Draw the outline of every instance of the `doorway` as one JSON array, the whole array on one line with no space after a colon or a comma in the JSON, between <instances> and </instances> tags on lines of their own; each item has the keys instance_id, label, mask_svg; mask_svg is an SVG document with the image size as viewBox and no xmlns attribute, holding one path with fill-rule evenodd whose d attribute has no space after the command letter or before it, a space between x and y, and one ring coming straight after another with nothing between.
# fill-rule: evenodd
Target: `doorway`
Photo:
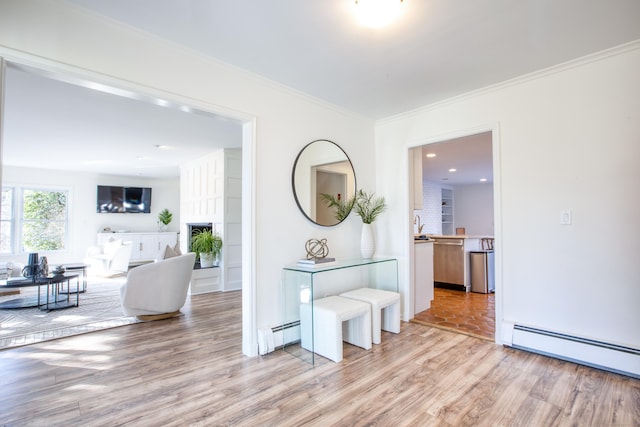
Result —
<instances>
[{"instance_id":1,"label":"doorway","mask_svg":"<svg viewBox=\"0 0 640 427\"><path fill-rule=\"evenodd\" d=\"M336 172L329 170L324 170L318 167L312 167L312 173L315 172L315 181L316 189L310 194L316 194L316 199L315 203L316 209L316 221L320 224L332 224L335 220L335 213L334 208L329 207L329 205L323 202L322 195L327 194L334 196L338 201L347 195L347 174Z\"/></svg>"},{"instance_id":2,"label":"doorway","mask_svg":"<svg viewBox=\"0 0 640 427\"><path fill-rule=\"evenodd\" d=\"M444 265L440 262L434 265L434 277L438 280L445 276L454 278L453 283L436 282L430 309L414 314L414 321L479 337L493 340L495 336L495 294L470 292L470 252L481 249L481 238L495 238L494 223L493 170L493 131L486 131L432 142L412 148L420 153L422 172L422 204L414 204L413 218L421 218L422 234L459 239L463 247L456 246L464 263L457 263L459 271L443 275L441 271L435 271ZM414 221L413 233L418 234L418 221ZM450 249L455 247L441 244L438 248ZM435 254L441 258L443 254Z\"/></svg>"},{"instance_id":3,"label":"doorway","mask_svg":"<svg viewBox=\"0 0 640 427\"><path fill-rule=\"evenodd\" d=\"M221 124L228 123L239 129L239 140L237 148L241 148L242 152L241 166L242 184L241 204L242 208L242 270L243 330L242 343L243 353L250 356L255 355L257 347L255 336L255 313L253 312L256 290L252 255L254 250L250 236L254 235L253 224L253 208L255 201L255 190L252 184L254 171L252 167L255 148L255 117L200 102L194 105L192 100L181 98L175 95L155 90L151 93L146 93L149 89L133 83L122 81L104 76L88 75L82 70L72 70L67 66L53 66L49 63L45 63L34 57L29 58L30 66L17 61L6 62L0 56L0 102L4 99L6 87L2 84L6 76L6 70L9 66L18 71L88 89L96 89L92 96L97 96L98 92L108 93L132 100L180 111L202 120L217 119ZM3 124L0 116L0 124L4 125L0 130L0 153L6 146L6 120ZM75 126L70 124L69 129L78 129L86 123L78 119ZM94 138L86 139L94 142L94 149L100 147L95 141L101 135L97 132ZM45 128L46 120L42 120L36 128ZM61 97L48 99L53 103ZM154 149L161 149L163 145L157 144ZM70 150L57 150L69 154ZM30 156L41 160L43 156ZM106 143L102 145L111 149L110 145ZM164 122L155 120L154 125ZM107 83L100 83L103 78ZM81 234L92 235L94 232ZM148 122L148 116L143 121ZM7 160L7 155L1 161Z\"/></svg>"}]
</instances>

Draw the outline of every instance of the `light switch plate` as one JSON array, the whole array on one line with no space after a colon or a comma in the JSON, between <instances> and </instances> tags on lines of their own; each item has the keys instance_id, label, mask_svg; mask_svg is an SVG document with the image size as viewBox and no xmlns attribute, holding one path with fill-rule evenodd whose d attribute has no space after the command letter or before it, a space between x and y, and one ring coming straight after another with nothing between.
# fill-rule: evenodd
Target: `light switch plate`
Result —
<instances>
[{"instance_id":1,"label":"light switch plate","mask_svg":"<svg viewBox=\"0 0 640 427\"><path fill-rule=\"evenodd\" d=\"M572 220L571 215L571 211L569 210L562 210L560 213L560 224L563 225L571 225Z\"/></svg>"}]
</instances>

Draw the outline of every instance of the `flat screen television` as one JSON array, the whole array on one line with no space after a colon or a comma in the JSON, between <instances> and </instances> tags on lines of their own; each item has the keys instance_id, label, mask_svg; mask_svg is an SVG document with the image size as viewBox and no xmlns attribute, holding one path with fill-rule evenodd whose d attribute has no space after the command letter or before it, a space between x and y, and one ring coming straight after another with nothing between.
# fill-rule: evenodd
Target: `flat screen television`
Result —
<instances>
[{"instance_id":1,"label":"flat screen television","mask_svg":"<svg viewBox=\"0 0 640 427\"><path fill-rule=\"evenodd\" d=\"M147 187L135 187L107 186L97 185L97 213L151 213L151 195L152 189Z\"/></svg>"}]
</instances>

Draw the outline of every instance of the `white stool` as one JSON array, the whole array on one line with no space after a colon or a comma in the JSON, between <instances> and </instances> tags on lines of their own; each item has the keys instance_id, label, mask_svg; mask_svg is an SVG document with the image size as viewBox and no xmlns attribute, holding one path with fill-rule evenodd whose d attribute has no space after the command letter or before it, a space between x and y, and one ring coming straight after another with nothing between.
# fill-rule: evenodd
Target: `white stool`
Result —
<instances>
[{"instance_id":1,"label":"white stool","mask_svg":"<svg viewBox=\"0 0 640 427\"><path fill-rule=\"evenodd\" d=\"M340 296L366 302L372 306L372 340L374 344L380 344L381 340L381 330L397 333L400 333L400 297L399 293L369 288L361 288L340 294Z\"/></svg>"},{"instance_id":2,"label":"white stool","mask_svg":"<svg viewBox=\"0 0 640 427\"><path fill-rule=\"evenodd\" d=\"M363 302L337 296L331 296L313 301L313 314L311 308L311 303L300 305L301 347L340 363L343 358L343 340L351 344L367 349L372 348L371 333L371 306Z\"/></svg>"}]
</instances>

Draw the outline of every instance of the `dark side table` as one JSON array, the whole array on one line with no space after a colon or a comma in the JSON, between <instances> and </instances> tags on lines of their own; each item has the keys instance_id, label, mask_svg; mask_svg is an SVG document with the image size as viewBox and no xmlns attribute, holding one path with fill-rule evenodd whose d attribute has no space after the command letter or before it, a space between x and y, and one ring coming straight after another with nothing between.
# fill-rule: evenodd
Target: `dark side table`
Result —
<instances>
[{"instance_id":1,"label":"dark side table","mask_svg":"<svg viewBox=\"0 0 640 427\"><path fill-rule=\"evenodd\" d=\"M76 272L82 276L82 286L79 292L82 293L86 292L87 288L87 274L86 270L89 266L88 264L80 263L71 263L69 264L62 264L61 267L65 268L65 272ZM63 289L60 293L66 293ZM71 292L74 293L76 292Z\"/></svg>"},{"instance_id":2,"label":"dark side table","mask_svg":"<svg viewBox=\"0 0 640 427\"><path fill-rule=\"evenodd\" d=\"M9 279L0 284L0 289L5 288L9 288L38 287L37 297L26 297L13 299L0 303L0 309L13 309L37 307L42 310L47 311L79 306L79 274L64 274L33 278L28 278L22 277ZM66 295L62 296L58 290L58 285L66 283L67 289ZM70 280L76 278L76 288L75 292L71 291L71 287ZM76 294L75 303L71 300L70 296L71 292ZM41 287L45 287L45 296L43 297L41 293Z\"/></svg>"}]
</instances>

